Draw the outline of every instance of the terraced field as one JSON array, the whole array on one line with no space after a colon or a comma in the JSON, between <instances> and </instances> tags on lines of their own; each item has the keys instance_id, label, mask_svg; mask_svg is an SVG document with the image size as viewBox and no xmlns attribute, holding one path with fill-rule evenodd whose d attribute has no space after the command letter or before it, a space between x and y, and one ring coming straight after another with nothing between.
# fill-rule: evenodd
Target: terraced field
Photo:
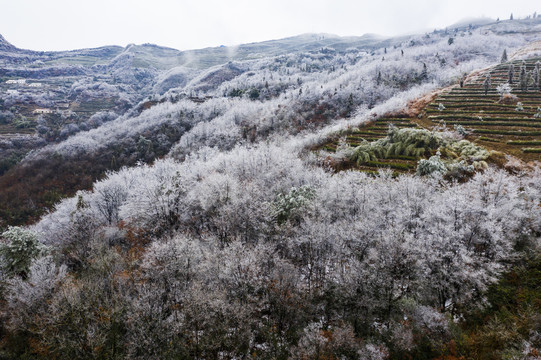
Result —
<instances>
[{"instance_id":1,"label":"terraced field","mask_svg":"<svg viewBox=\"0 0 541 360\"><path fill-rule=\"evenodd\" d=\"M461 125L468 133L467 139L485 147L513 155L526 161L541 160L541 118L535 116L541 106L541 92L531 81L527 91L521 90L519 83L520 69L523 61L515 61L498 65L486 72L480 74L462 88L454 88L450 92L440 95L425 109L429 122L423 121L427 125L439 125L443 123L450 127ZM511 94L517 97L509 103L501 103L500 96L496 90L497 86L509 82L508 74L510 65L514 65L514 73ZM540 58L532 58L525 61L528 77L533 72L536 63ZM490 74L491 85L486 96L483 84L487 74ZM518 109L517 102L522 104L523 111Z\"/></svg>"},{"instance_id":2,"label":"terraced field","mask_svg":"<svg viewBox=\"0 0 541 360\"><path fill-rule=\"evenodd\" d=\"M514 61L499 65L473 76L461 87L456 86L449 91L439 95L425 107L420 117L416 118L381 118L372 123L348 133L327 143L319 148L332 153L343 143L356 148L364 141L373 141L385 137L390 124L400 128L431 128L445 126L450 129L460 126L467 132L466 139L485 148L513 155L525 161L541 160L541 120L538 110L541 105L541 92L531 81L527 90L520 90L519 77L522 61ZM382 167L388 167L397 172L413 172L420 157L410 156L394 155L349 165L362 171L376 171ZM508 73L510 65L514 64L514 74L510 93L517 98L502 103L497 87L509 81ZM535 65L541 58L526 59L526 65L528 76L533 72ZM485 95L484 82L487 74L490 74L491 83L489 89ZM428 151L421 157L425 158L434 151ZM517 107L518 102L523 108Z\"/></svg>"},{"instance_id":3,"label":"terraced field","mask_svg":"<svg viewBox=\"0 0 541 360\"><path fill-rule=\"evenodd\" d=\"M355 130L349 131L344 137L338 138L324 145L322 149L332 153L335 152L338 146L345 141L347 145L355 147L366 141L371 142L386 137L388 132L389 126L392 125L399 129L404 128L416 128L419 126L409 118L387 117L389 118L378 118L375 122ZM379 158L375 161L368 161L362 164L357 164L353 166L362 171L371 172L375 172L382 168L389 168L398 173L409 172L415 171L418 158L413 156L401 155L394 155L384 158Z\"/></svg>"}]
</instances>

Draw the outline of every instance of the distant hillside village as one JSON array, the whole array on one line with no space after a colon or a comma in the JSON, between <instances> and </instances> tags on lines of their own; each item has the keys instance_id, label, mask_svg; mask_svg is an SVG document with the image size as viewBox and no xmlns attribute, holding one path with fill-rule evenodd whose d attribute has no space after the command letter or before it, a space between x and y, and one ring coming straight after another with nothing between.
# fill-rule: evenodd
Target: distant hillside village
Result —
<instances>
[{"instance_id":1,"label":"distant hillside village","mask_svg":"<svg viewBox=\"0 0 541 360\"><path fill-rule=\"evenodd\" d=\"M25 84L30 87L42 87L42 83L39 82L31 83L26 84L26 79L12 79L6 81L6 84L16 84L23 85Z\"/></svg>"},{"instance_id":2,"label":"distant hillside village","mask_svg":"<svg viewBox=\"0 0 541 360\"><path fill-rule=\"evenodd\" d=\"M56 102L54 105L54 109L50 108L36 108L31 112L36 115L44 114L63 113L69 108L70 104L69 102ZM5 81L5 84L12 85L24 85L30 88L42 88L44 84L40 82L29 82L27 83L26 79L12 79ZM6 89L6 93L9 95L18 95L20 90L15 89Z\"/></svg>"}]
</instances>

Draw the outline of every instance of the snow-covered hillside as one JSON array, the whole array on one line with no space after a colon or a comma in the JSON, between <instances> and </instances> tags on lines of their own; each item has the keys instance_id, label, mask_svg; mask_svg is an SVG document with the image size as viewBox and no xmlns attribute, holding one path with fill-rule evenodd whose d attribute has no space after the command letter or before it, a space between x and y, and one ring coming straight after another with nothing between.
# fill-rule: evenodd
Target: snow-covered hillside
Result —
<instances>
[{"instance_id":1,"label":"snow-covered hillside","mask_svg":"<svg viewBox=\"0 0 541 360\"><path fill-rule=\"evenodd\" d=\"M197 67L166 58L174 49L159 48L165 54L160 63L152 45L126 48L103 64L82 67L83 71L108 71L110 79L80 79L69 88L73 97L123 96L130 105L121 114L105 108L84 121L87 127L30 152L0 178L1 226L5 228L0 245L0 357L52 358L201 359L236 359L252 357L268 359L432 359L475 358L493 340L490 358L533 359L540 346L538 288L534 279L523 286L516 296L508 289L515 273L521 270L527 280L538 276L541 223L541 169L483 148L464 129L424 126L427 111L444 113L444 106L429 110L431 100L445 88L466 86L500 62L503 52L522 58L534 56L541 31L535 30L541 19L528 19L459 27L426 34L390 39L376 37L344 38L327 35L309 35L239 47L227 61L207 60L224 49L200 50ZM376 173L329 166L340 157L352 159L366 149L380 146L400 160L413 160L406 151L396 151L399 136L420 137L409 149L432 155L419 161L417 174L382 169ZM358 131L382 118L402 120L413 117L411 129L390 127L383 140L369 141L367 130L358 148L350 147L352 128ZM457 159L448 172L440 158L453 152ZM328 152L321 146L338 137L336 152ZM533 105L540 90L534 87L527 93ZM510 297L515 302L503 311L499 306Z\"/></svg>"}]
</instances>

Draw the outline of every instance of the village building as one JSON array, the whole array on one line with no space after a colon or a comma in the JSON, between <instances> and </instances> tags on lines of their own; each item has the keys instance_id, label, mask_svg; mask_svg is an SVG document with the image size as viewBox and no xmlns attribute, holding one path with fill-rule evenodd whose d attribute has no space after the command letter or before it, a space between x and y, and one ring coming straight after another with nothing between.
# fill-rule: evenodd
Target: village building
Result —
<instances>
[{"instance_id":1,"label":"village building","mask_svg":"<svg viewBox=\"0 0 541 360\"><path fill-rule=\"evenodd\" d=\"M26 79L19 79L13 80L13 79L11 80L7 80L6 83L9 84L24 84L26 83Z\"/></svg>"},{"instance_id":2,"label":"village building","mask_svg":"<svg viewBox=\"0 0 541 360\"><path fill-rule=\"evenodd\" d=\"M33 111L33 114L49 114L53 113L53 110L51 109L42 108L38 108Z\"/></svg>"},{"instance_id":3,"label":"village building","mask_svg":"<svg viewBox=\"0 0 541 360\"><path fill-rule=\"evenodd\" d=\"M39 87L42 87L42 83L37 82L35 83L31 83L27 85L30 87L37 87L35 88Z\"/></svg>"}]
</instances>

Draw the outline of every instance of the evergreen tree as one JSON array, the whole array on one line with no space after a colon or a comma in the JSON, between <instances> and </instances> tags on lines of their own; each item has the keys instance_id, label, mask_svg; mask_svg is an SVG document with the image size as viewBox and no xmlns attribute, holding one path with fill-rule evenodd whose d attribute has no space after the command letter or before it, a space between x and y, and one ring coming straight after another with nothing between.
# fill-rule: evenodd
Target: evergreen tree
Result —
<instances>
[{"instance_id":1,"label":"evergreen tree","mask_svg":"<svg viewBox=\"0 0 541 360\"><path fill-rule=\"evenodd\" d=\"M528 79L526 67L526 62L525 64L524 60L521 66L519 77L519 81L520 89L523 91L527 91L528 83Z\"/></svg>"},{"instance_id":2,"label":"evergreen tree","mask_svg":"<svg viewBox=\"0 0 541 360\"><path fill-rule=\"evenodd\" d=\"M38 240L37 234L30 230L20 227L8 227L8 229L0 235L6 240L0 243L0 269L5 272L8 276L13 276L17 275L26 278L32 261L41 255L45 252L45 248Z\"/></svg>"},{"instance_id":3,"label":"evergreen tree","mask_svg":"<svg viewBox=\"0 0 541 360\"><path fill-rule=\"evenodd\" d=\"M509 84L513 84L514 70L514 66L515 65L511 64L508 71L508 82Z\"/></svg>"},{"instance_id":4,"label":"evergreen tree","mask_svg":"<svg viewBox=\"0 0 541 360\"><path fill-rule=\"evenodd\" d=\"M428 77L428 75L426 63L423 63L423 67L422 71L420 75L420 79L422 80L426 80Z\"/></svg>"},{"instance_id":5,"label":"evergreen tree","mask_svg":"<svg viewBox=\"0 0 541 360\"><path fill-rule=\"evenodd\" d=\"M508 61L508 58L507 53L505 48L503 51L503 53L501 59L501 63L504 63Z\"/></svg>"},{"instance_id":6,"label":"evergreen tree","mask_svg":"<svg viewBox=\"0 0 541 360\"><path fill-rule=\"evenodd\" d=\"M511 20L513 20L513 15L511 12L510 19Z\"/></svg>"},{"instance_id":7,"label":"evergreen tree","mask_svg":"<svg viewBox=\"0 0 541 360\"><path fill-rule=\"evenodd\" d=\"M533 74L534 86L537 90L541 90L541 64L538 60L535 64L535 68L533 70Z\"/></svg>"},{"instance_id":8,"label":"evergreen tree","mask_svg":"<svg viewBox=\"0 0 541 360\"><path fill-rule=\"evenodd\" d=\"M485 95L488 95L488 91L491 85L490 73L489 72L486 76L485 81L484 79L483 86L485 91Z\"/></svg>"}]
</instances>

